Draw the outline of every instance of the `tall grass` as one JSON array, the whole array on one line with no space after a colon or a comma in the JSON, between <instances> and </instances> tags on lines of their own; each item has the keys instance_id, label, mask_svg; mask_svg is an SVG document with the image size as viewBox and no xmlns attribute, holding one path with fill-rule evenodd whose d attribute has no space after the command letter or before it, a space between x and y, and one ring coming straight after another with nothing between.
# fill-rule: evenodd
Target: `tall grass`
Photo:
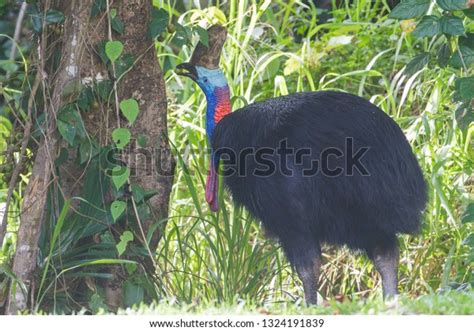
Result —
<instances>
[{"instance_id":1,"label":"tall grass","mask_svg":"<svg viewBox=\"0 0 474 331\"><path fill-rule=\"evenodd\" d=\"M427 47L402 31L396 21L388 20L385 1L347 0L342 8L333 11L333 19L324 23L318 22L318 10L299 1L264 1L232 0L219 7L222 13L215 8L199 9L191 8L183 14L173 11L181 24L207 24L219 21L226 24L229 34L221 64L229 80L234 110L255 101L298 91L337 89L360 95L372 101L395 119L404 130L423 169L430 189L430 200L425 215L422 233L416 237L401 237L400 290L410 296L431 293L457 284L472 282L472 270L467 260L467 248L462 242L473 229L460 223L460 216L468 200L473 198L472 187L468 182L473 162L466 151L469 142L455 120L455 104L450 100L454 74L447 69L426 69L410 77L403 74L403 68L410 58ZM170 137L179 159L171 201L171 211L165 235L160 245L158 263L164 295L187 303L213 302L234 303L240 300L258 303L302 300L302 287L289 266L276 241L266 237L262 228L243 210L235 208L227 192L221 192L221 210L216 214L211 214L204 200L204 181L208 160L204 127L205 100L201 92L190 82L179 77L170 70L165 74L170 100ZM372 297L380 295L380 280L373 267L364 256L326 246L323 255L324 264L320 287L323 297ZM191 49L184 46L177 57L166 47L166 41L157 46L162 67L169 68L189 58ZM165 2L168 8L174 8L172 2Z\"/></svg>"}]
</instances>

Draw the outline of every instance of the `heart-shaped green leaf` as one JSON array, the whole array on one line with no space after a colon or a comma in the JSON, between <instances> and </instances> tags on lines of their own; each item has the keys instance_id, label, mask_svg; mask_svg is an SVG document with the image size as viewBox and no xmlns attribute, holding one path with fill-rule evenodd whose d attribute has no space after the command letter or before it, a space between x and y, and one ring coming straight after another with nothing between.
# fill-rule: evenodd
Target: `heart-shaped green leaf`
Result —
<instances>
[{"instance_id":1,"label":"heart-shaped green leaf","mask_svg":"<svg viewBox=\"0 0 474 331\"><path fill-rule=\"evenodd\" d=\"M111 20L111 26L114 31L120 34L123 34L124 30L124 24L120 19L119 17L116 17Z\"/></svg>"},{"instance_id":2,"label":"heart-shaped green leaf","mask_svg":"<svg viewBox=\"0 0 474 331\"><path fill-rule=\"evenodd\" d=\"M430 54L426 52L417 55L413 57L411 61L407 64L405 71L406 75L412 75L416 73L418 71L424 68L428 63L430 58Z\"/></svg>"},{"instance_id":3,"label":"heart-shaped green leaf","mask_svg":"<svg viewBox=\"0 0 474 331\"><path fill-rule=\"evenodd\" d=\"M430 6L431 0L404 0L399 3L391 12L389 16L390 18L401 19L408 19L418 17L426 13Z\"/></svg>"},{"instance_id":4,"label":"heart-shaped green leaf","mask_svg":"<svg viewBox=\"0 0 474 331\"><path fill-rule=\"evenodd\" d=\"M471 202L466 208L463 214L461 219L462 223L474 223L474 202Z\"/></svg>"},{"instance_id":5,"label":"heart-shaped green leaf","mask_svg":"<svg viewBox=\"0 0 474 331\"><path fill-rule=\"evenodd\" d=\"M158 9L157 8L153 8L151 14L151 20L148 27L148 36L153 39L155 38L163 32L166 28L168 24L169 16L168 12L162 8Z\"/></svg>"},{"instance_id":6,"label":"heart-shaped green leaf","mask_svg":"<svg viewBox=\"0 0 474 331\"><path fill-rule=\"evenodd\" d=\"M65 18L64 14L62 12L55 10L48 10L45 17L46 24L61 24L64 22Z\"/></svg>"},{"instance_id":7,"label":"heart-shaped green leaf","mask_svg":"<svg viewBox=\"0 0 474 331\"><path fill-rule=\"evenodd\" d=\"M76 128L72 125L69 123L58 120L56 124L61 135L66 141L68 141L71 146L74 144L74 139L76 135Z\"/></svg>"},{"instance_id":8,"label":"heart-shaped green leaf","mask_svg":"<svg viewBox=\"0 0 474 331\"><path fill-rule=\"evenodd\" d=\"M439 23L439 19L435 16L431 15L427 15L422 18L422 19L417 25L415 30L411 33L416 37L419 38L428 37L432 37L440 33L441 33L441 27Z\"/></svg>"},{"instance_id":9,"label":"heart-shaped green leaf","mask_svg":"<svg viewBox=\"0 0 474 331\"><path fill-rule=\"evenodd\" d=\"M464 77L456 79L455 84L455 88L458 95L461 99L465 101L469 101L474 98L474 76L470 77Z\"/></svg>"},{"instance_id":10,"label":"heart-shaped green leaf","mask_svg":"<svg viewBox=\"0 0 474 331\"><path fill-rule=\"evenodd\" d=\"M131 135L130 131L126 128L117 128L113 130L112 134L112 138L117 147L117 148L121 149L127 145L130 141Z\"/></svg>"},{"instance_id":11,"label":"heart-shaped green leaf","mask_svg":"<svg viewBox=\"0 0 474 331\"><path fill-rule=\"evenodd\" d=\"M132 193L133 197L137 203L139 203L144 199L145 195L146 192L138 185L137 184L133 184L131 185Z\"/></svg>"},{"instance_id":12,"label":"heart-shaped green leaf","mask_svg":"<svg viewBox=\"0 0 474 331\"><path fill-rule=\"evenodd\" d=\"M119 58L122 53L123 49L123 44L119 41L108 41L105 46L105 51L107 56L110 60L110 61L114 62Z\"/></svg>"},{"instance_id":13,"label":"heart-shaped green leaf","mask_svg":"<svg viewBox=\"0 0 474 331\"><path fill-rule=\"evenodd\" d=\"M80 163L82 164L89 161L100 152L100 147L99 147L97 142L96 142L93 137L90 141L85 141L81 142L79 149Z\"/></svg>"},{"instance_id":14,"label":"heart-shaped green leaf","mask_svg":"<svg viewBox=\"0 0 474 331\"><path fill-rule=\"evenodd\" d=\"M464 45L459 45L459 49L454 52L451 57L448 63L451 66L458 68L465 66L469 67L473 62L474 64L474 49L471 49L471 48Z\"/></svg>"},{"instance_id":15,"label":"heart-shaped green leaf","mask_svg":"<svg viewBox=\"0 0 474 331\"><path fill-rule=\"evenodd\" d=\"M466 9L467 7L467 0L436 0L437 4L443 9L448 11L461 10Z\"/></svg>"},{"instance_id":16,"label":"heart-shaped green leaf","mask_svg":"<svg viewBox=\"0 0 474 331\"><path fill-rule=\"evenodd\" d=\"M132 232L128 231L125 231L120 237L120 242L116 245L119 256L123 254L125 252L128 242L132 241L134 237Z\"/></svg>"},{"instance_id":17,"label":"heart-shaped green leaf","mask_svg":"<svg viewBox=\"0 0 474 331\"><path fill-rule=\"evenodd\" d=\"M204 46L209 47L209 40L208 31L203 28L199 26L197 26L193 29L198 33L200 39L199 40Z\"/></svg>"},{"instance_id":18,"label":"heart-shaped green leaf","mask_svg":"<svg viewBox=\"0 0 474 331\"><path fill-rule=\"evenodd\" d=\"M463 21L461 18L454 16L442 16L439 21L442 33L449 35L458 36L464 36L466 35L464 26Z\"/></svg>"},{"instance_id":19,"label":"heart-shaped green leaf","mask_svg":"<svg viewBox=\"0 0 474 331\"><path fill-rule=\"evenodd\" d=\"M125 99L127 100L122 100L120 103L120 109L122 113L130 123L131 124L133 124L137 117L139 112L139 108L138 103L135 99Z\"/></svg>"},{"instance_id":20,"label":"heart-shaped green leaf","mask_svg":"<svg viewBox=\"0 0 474 331\"><path fill-rule=\"evenodd\" d=\"M438 49L437 54L437 61L440 66L444 68L445 67L446 67L450 58L452 53L451 52L450 45L447 43L445 43Z\"/></svg>"},{"instance_id":21,"label":"heart-shaped green leaf","mask_svg":"<svg viewBox=\"0 0 474 331\"><path fill-rule=\"evenodd\" d=\"M118 190L128 181L130 174L130 169L126 167L121 166L117 166L112 169L112 180L117 190Z\"/></svg>"},{"instance_id":22,"label":"heart-shaped green leaf","mask_svg":"<svg viewBox=\"0 0 474 331\"><path fill-rule=\"evenodd\" d=\"M76 140L75 138L83 139L87 136L84 128L84 124L81 117L80 113L76 110L75 106L67 105L59 110L57 125L59 131L62 137L72 146L75 144Z\"/></svg>"},{"instance_id":23,"label":"heart-shaped green leaf","mask_svg":"<svg viewBox=\"0 0 474 331\"><path fill-rule=\"evenodd\" d=\"M473 4L470 8L463 11L466 16L471 19L474 20L474 6Z\"/></svg>"},{"instance_id":24,"label":"heart-shaped green leaf","mask_svg":"<svg viewBox=\"0 0 474 331\"><path fill-rule=\"evenodd\" d=\"M129 275L132 275L137 269L137 265L135 264L126 264L125 267Z\"/></svg>"},{"instance_id":25,"label":"heart-shaped green leaf","mask_svg":"<svg viewBox=\"0 0 474 331\"><path fill-rule=\"evenodd\" d=\"M110 208L112 217L115 222L121 215L122 215L126 208L126 202L118 200L114 200L116 201L113 201Z\"/></svg>"}]
</instances>

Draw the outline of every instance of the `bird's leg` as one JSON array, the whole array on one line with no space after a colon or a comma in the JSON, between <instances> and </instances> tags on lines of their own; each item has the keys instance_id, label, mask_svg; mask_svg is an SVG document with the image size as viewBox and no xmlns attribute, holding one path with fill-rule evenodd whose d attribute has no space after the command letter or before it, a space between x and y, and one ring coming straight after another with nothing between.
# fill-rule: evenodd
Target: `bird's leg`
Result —
<instances>
[{"instance_id":1,"label":"bird's leg","mask_svg":"<svg viewBox=\"0 0 474 331\"><path fill-rule=\"evenodd\" d=\"M305 299L307 305L317 305L317 294L321 263L321 258L319 254L306 262L301 262L295 266L297 273L303 284Z\"/></svg>"},{"instance_id":2,"label":"bird's leg","mask_svg":"<svg viewBox=\"0 0 474 331\"><path fill-rule=\"evenodd\" d=\"M397 274L398 272L399 254L398 245L394 244L387 247L377 247L373 249L371 254L369 255L373 261L376 269L381 276L382 280L383 293L384 299L391 297L395 297L398 293L397 286L398 288L398 278Z\"/></svg>"},{"instance_id":3,"label":"bird's leg","mask_svg":"<svg viewBox=\"0 0 474 331\"><path fill-rule=\"evenodd\" d=\"M289 229L291 230L281 233L276 233L279 238L286 255L290 263L298 275L303 284L305 300L308 305L317 305L317 294L321 263L321 250L319 242L309 232L305 233L303 230L294 231L294 229ZM279 231L278 227L276 230Z\"/></svg>"}]
</instances>

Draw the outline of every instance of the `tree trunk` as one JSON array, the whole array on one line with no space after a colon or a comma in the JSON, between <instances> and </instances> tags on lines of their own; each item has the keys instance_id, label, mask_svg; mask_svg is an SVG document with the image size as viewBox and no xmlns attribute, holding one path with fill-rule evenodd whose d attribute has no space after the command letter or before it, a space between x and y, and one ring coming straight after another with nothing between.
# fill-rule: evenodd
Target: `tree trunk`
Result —
<instances>
[{"instance_id":1,"label":"tree trunk","mask_svg":"<svg viewBox=\"0 0 474 331\"><path fill-rule=\"evenodd\" d=\"M54 179L60 177L62 182L55 182L66 199L79 194L84 176L84 169L78 166L74 160L77 149L70 149L69 158L60 168L58 176L52 176L58 145L67 146L56 137L54 119L55 112L63 103L61 97L64 87L72 80L84 81L98 76L107 77L108 73L97 54L97 43L112 38L125 44L123 53L130 53L135 61L130 70L117 82L118 100L133 98L138 101L140 109L138 118L130 129L134 138L141 136L146 138L146 147L138 147L134 143L121 155L136 176L130 178L132 184L138 184L145 190L154 190L158 193L148 200L152 217L140 220L145 234L155 222L166 221L175 162L171 154L167 138L167 101L163 75L158 64L153 41L146 36L152 7L151 1L135 0L109 1L124 24L124 31L122 35L111 35L107 12L102 12L94 18L90 18L91 8L94 0L73 0L68 2L58 1L56 7L65 13L66 19L64 25L61 49L62 59L60 68L54 76L54 88L51 107L47 109L50 129L37 152L31 177L25 194L16 254L14 258L13 270L30 292L32 288L37 255L38 240L43 220L48 187ZM92 110L82 117L85 127L90 136L95 136L102 146L109 143L112 130L118 126L115 112ZM121 268L113 267L108 271L116 276L104 284L107 303L112 310L123 305L122 281ZM12 288L7 311L11 314L28 307L28 294L21 291L19 286ZM151 252L155 252L162 232L158 230L154 232L149 247ZM152 256L145 265L153 269ZM120 119L122 128L126 126L126 121Z\"/></svg>"},{"instance_id":2,"label":"tree trunk","mask_svg":"<svg viewBox=\"0 0 474 331\"><path fill-rule=\"evenodd\" d=\"M83 37L85 24L87 20L85 9L86 1L72 0L64 12L70 17L65 23L64 28L62 58L54 80L51 101L44 111L46 116L45 133L36 154L31 176L25 191L15 254L13 262L13 271L29 292L34 288L34 274L37 259L38 243L43 221L48 189L54 180L53 175L58 140L55 130L56 124L55 120L57 111L65 101L63 97L63 88L72 81L78 79L76 69L83 50L80 43L76 45L75 41ZM28 306L28 298L31 293L24 293L19 283L11 287L6 313L13 314L20 310L25 310ZM45 43L41 43L40 57L46 55Z\"/></svg>"},{"instance_id":3,"label":"tree trunk","mask_svg":"<svg viewBox=\"0 0 474 331\"><path fill-rule=\"evenodd\" d=\"M172 184L175 162L171 154L167 136L167 102L165 85L161 69L157 63L157 59L154 48L154 43L146 34L152 8L151 1L135 0L126 0L117 2L117 10L125 25L125 30L120 39L124 44L124 52L129 53L135 58L139 59L126 76L119 82L119 99L135 98L140 106L140 114L132 128L132 136L137 137L141 134L146 134L146 145L145 149L134 146L127 153L128 164L134 171L135 175L131 183L136 183L146 190L157 190L157 194L150 199L150 203L154 217L149 219L142 220L145 232L157 221L166 219L168 212L169 197ZM150 247L152 251L156 250L161 233L157 230L152 237ZM135 156L144 154L151 159L146 160Z\"/></svg>"}]
</instances>

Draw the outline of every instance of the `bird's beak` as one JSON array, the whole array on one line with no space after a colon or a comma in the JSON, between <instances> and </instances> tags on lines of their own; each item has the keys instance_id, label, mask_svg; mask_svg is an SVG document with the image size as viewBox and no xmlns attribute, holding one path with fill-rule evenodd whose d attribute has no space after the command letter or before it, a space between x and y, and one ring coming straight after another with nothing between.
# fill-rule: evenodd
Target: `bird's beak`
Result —
<instances>
[{"instance_id":1,"label":"bird's beak","mask_svg":"<svg viewBox=\"0 0 474 331\"><path fill-rule=\"evenodd\" d=\"M197 72L195 66L189 63L183 63L176 66L176 73L179 75L188 77L194 80L195 82L197 79Z\"/></svg>"}]
</instances>

